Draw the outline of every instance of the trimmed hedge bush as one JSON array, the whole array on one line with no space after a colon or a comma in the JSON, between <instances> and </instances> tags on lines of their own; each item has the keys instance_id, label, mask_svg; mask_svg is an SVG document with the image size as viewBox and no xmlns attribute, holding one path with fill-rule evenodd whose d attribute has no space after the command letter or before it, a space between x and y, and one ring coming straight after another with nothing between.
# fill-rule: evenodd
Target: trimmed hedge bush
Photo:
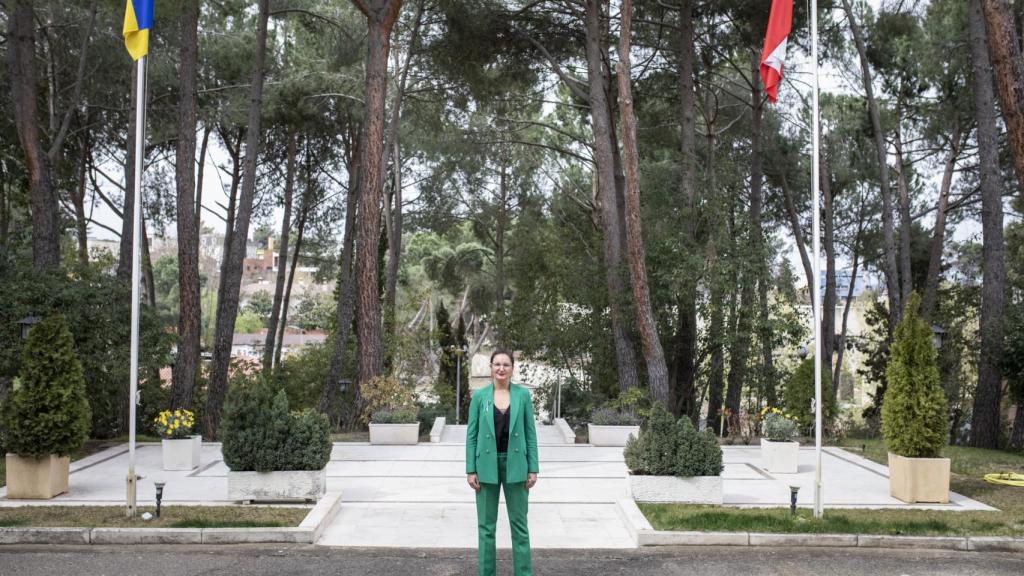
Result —
<instances>
[{"instance_id":1,"label":"trimmed hedge bush","mask_svg":"<svg viewBox=\"0 0 1024 576\"><path fill-rule=\"evenodd\" d=\"M382 409L373 413L371 417L371 423L378 424L405 424L418 423L418 410L414 407L412 408Z\"/></svg>"},{"instance_id":2,"label":"trimmed hedge bush","mask_svg":"<svg viewBox=\"0 0 1024 576\"><path fill-rule=\"evenodd\" d=\"M298 413L289 413L288 398L283 389L275 392L267 385L262 383L254 386L234 388L228 396L221 426L222 448L225 463L232 471L250 471L319 470L325 467L330 457L331 447L327 417L308 410Z\"/></svg>"},{"instance_id":3,"label":"trimmed hedge bush","mask_svg":"<svg viewBox=\"0 0 1024 576\"><path fill-rule=\"evenodd\" d=\"M79 449L88 437L91 421L91 415L82 368L74 349L73 339L63 315L58 314L47 318L31 329L23 354L21 369L2 411L5 447L7 451L23 456L40 457L51 454L66 456Z\"/></svg>"},{"instance_id":4,"label":"trimmed hedge bush","mask_svg":"<svg viewBox=\"0 0 1024 576\"><path fill-rule=\"evenodd\" d=\"M624 450L625 464L634 475L693 476L718 476L722 470L722 451L712 431L698 432L685 415L677 423L663 405L657 403L652 407L649 419L638 437L630 437Z\"/></svg>"},{"instance_id":5,"label":"trimmed hedge bush","mask_svg":"<svg viewBox=\"0 0 1024 576\"><path fill-rule=\"evenodd\" d=\"M815 394L814 369L814 358L807 358L799 365L787 384L784 393L784 401L785 411L795 419L801 432L806 435L814 434L815 414L811 407ZM831 374L823 361L821 374L823 399L822 412L823 425L828 429L836 414L836 402L832 387Z\"/></svg>"},{"instance_id":6,"label":"trimmed hedge bush","mask_svg":"<svg viewBox=\"0 0 1024 576\"><path fill-rule=\"evenodd\" d=\"M902 318L896 329L886 373L888 385L881 412L883 436L890 451L901 456L915 458L937 458L945 445L948 428L948 409L946 397L940 384L940 378L930 326L918 315L920 297L914 292L907 305Z\"/></svg>"}]
</instances>

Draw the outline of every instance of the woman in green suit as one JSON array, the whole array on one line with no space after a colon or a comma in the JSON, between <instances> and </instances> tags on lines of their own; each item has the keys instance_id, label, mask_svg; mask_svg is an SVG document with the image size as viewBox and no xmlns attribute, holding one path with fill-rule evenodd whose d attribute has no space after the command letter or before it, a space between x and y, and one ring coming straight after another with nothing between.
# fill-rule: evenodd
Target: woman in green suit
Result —
<instances>
[{"instance_id":1,"label":"woman in green suit","mask_svg":"<svg viewBox=\"0 0 1024 576\"><path fill-rule=\"evenodd\" d=\"M498 511L499 492L503 487L511 530L514 571L515 576L532 576L532 564L527 520L528 506L528 492L536 483L539 470L536 434L531 396L527 389L510 383L515 361L511 352L499 349L491 355L492 384L477 391L472 398L469 411L466 446L466 471L468 485L475 490L478 521L478 575L494 576L496 568L496 547L495 536Z\"/></svg>"}]
</instances>

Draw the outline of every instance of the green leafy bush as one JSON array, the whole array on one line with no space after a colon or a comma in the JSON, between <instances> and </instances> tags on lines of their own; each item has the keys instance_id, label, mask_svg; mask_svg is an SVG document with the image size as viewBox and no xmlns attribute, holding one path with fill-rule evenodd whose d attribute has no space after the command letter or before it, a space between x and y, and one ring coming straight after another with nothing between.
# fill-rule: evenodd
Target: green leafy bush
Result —
<instances>
[{"instance_id":1,"label":"green leafy bush","mask_svg":"<svg viewBox=\"0 0 1024 576\"><path fill-rule=\"evenodd\" d=\"M373 413L371 417L371 423L380 424L407 424L419 422L418 417L418 410L415 407L411 408L382 409Z\"/></svg>"},{"instance_id":2,"label":"green leafy bush","mask_svg":"<svg viewBox=\"0 0 1024 576\"><path fill-rule=\"evenodd\" d=\"M17 455L39 457L51 454L65 456L79 449L88 437L91 417L83 371L74 349L73 339L63 315L57 314L47 318L31 329L23 354L19 376L3 407L2 416L5 449Z\"/></svg>"},{"instance_id":3,"label":"green leafy bush","mask_svg":"<svg viewBox=\"0 0 1024 576\"><path fill-rule=\"evenodd\" d=\"M222 448L225 464L234 471L321 470L329 460L331 449L328 423L325 417L311 411L289 414L288 397L282 389L276 392L265 382L233 389L228 397L221 426Z\"/></svg>"},{"instance_id":4,"label":"green leafy bush","mask_svg":"<svg viewBox=\"0 0 1024 576\"><path fill-rule=\"evenodd\" d=\"M923 458L938 457L945 443L948 426L947 401L941 385L935 350L932 344L932 333L928 325L918 314L920 298L915 292L907 304L903 316L895 331L887 373L888 386L881 412L883 436L890 451L902 456Z\"/></svg>"},{"instance_id":5,"label":"green leafy bush","mask_svg":"<svg viewBox=\"0 0 1024 576\"><path fill-rule=\"evenodd\" d=\"M797 435L797 422L791 416L776 408L770 408L766 407L762 412L763 418L763 432L764 438L770 441L781 442L789 442Z\"/></svg>"},{"instance_id":6,"label":"green leafy bush","mask_svg":"<svg viewBox=\"0 0 1024 576\"><path fill-rule=\"evenodd\" d=\"M815 415L812 405L815 395L814 368L814 358L808 358L799 365L785 387L784 396L785 411L795 419L799 428L802 433L809 435L813 432L815 424ZM822 411L823 426L829 427L836 414L836 402L832 390L831 375L823 362L821 375L823 400Z\"/></svg>"},{"instance_id":7,"label":"green leafy bush","mask_svg":"<svg viewBox=\"0 0 1024 576\"><path fill-rule=\"evenodd\" d=\"M634 414L605 407L594 409L591 413L589 423L594 425L609 426L634 426L640 423L640 418Z\"/></svg>"},{"instance_id":8,"label":"green leafy bush","mask_svg":"<svg viewBox=\"0 0 1024 576\"><path fill-rule=\"evenodd\" d=\"M630 437L624 450L625 463L631 472L638 475L717 476L722 472L722 451L712 431L698 432L686 416L676 422L663 405L656 403L652 407L649 419L638 437Z\"/></svg>"}]
</instances>

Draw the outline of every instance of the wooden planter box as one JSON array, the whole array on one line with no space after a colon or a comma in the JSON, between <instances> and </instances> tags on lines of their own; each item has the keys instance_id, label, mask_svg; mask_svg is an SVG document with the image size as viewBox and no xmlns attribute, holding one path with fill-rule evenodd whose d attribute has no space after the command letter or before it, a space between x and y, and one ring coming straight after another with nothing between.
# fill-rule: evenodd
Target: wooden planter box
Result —
<instances>
[{"instance_id":1,"label":"wooden planter box","mask_svg":"<svg viewBox=\"0 0 1024 576\"><path fill-rule=\"evenodd\" d=\"M949 503L950 469L950 458L908 458L889 452L888 457L890 484L890 492L893 497L908 503Z\"/></svg>"},{"instance_id":2,"label":"wooden planter box","mask_svg":"<svg viewBox=\"0 0 1024 576\"><path fill-rule=\"evenodd\" d=\"M173 471L190 471L200 466L201 436L196 435L183 439L162 439L162 466L164 470Z\"/></svg>"},{"instance_id":3,"label":"wooden planter box","mask_svg":"<svg viewBox=\"0 0 1024 576\"><path fill-rule=\"evenodd\" d=\"M414 445L418 443L419 435L419 422L414 423L398 424L383 424L369 423L369 429L370 443L380 445Z\"/></svg>"},{"instance_id":4,"label":"wooden planter box","mask_svg":"<svg viewBox=\"0 0 1024 576\"><path fill-rule=\"evenodd\" d=\"M314 471L281 471L265 472L243 471L229 471L227 476L228 484L228 499L235 501L251 502L262 501L274 502L279 501L316 501L324 495L326 484L326 468Z\"/></svg>"},{"instance_id":5,"label":"wooden planter box","mask_svg":"<svg viewBox=\"0 0 1024 576\"><path fill-rule=\"evenodd\" d=\"M650 476L627 474L627 495L637 502L650 503L677 503L710 504L719 505L723 504L723 485L721 476L678 477L674 476Z\"/></svg>"},{"instance_id":6,"label":"wooden planter box","mask_svg":"<svg viewBox=\"0 0 1024 576\"><path fill-rule=\"evenodd\" d=\"M794 474L798 472L799 449L799 443L794 441L788 442L771 441L763 438L761 440L761 457L763 467L769 472L783 474Z\"/></svg>"},{"instance_id":7,"label":"wooden planter box","mask_svg":"<svg viewBox=\"0 0 1024 576\"><path fill-rule=\"evenodd\" d=\"M597 425L588 423L588 433L589 443L594 446L603 446L624 447L630 436L638 436L640 431L640 426L625 426Z\"/></svg>"},{"instance_id":8,"label":"wooden planter box","mask_svg":"<svg viewBox=\"0 0 1024 576\"><path fill-rule=\"evenodd\" d=\"M49 499L67 491L69 482L69 456L50 455L39 458L18 456L9 452L6 456L6 475L7 499Z\"/></svg>"}]
</instances>

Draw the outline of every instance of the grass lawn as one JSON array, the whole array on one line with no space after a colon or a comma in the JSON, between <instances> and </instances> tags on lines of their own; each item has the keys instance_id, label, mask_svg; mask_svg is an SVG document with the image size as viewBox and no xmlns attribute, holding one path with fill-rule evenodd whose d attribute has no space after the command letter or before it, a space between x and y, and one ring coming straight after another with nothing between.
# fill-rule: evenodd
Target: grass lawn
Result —
<instances>
[{"instance_id":1,"label":"grass lawn","mask_svg":"<svg viewBox=\"0 0 1024 576\"><path fill-rule=\"evenodd\" d=\"M809 510L800 510L796 517L791 516L788 509L746 509L670 504L639 504L640 508L656 530L688 531L743 531L781 533L854 533L900 535L983 535L1024 536L1024 488L989 484L983 480L983 475L992 472L1024 472L1024 454L956 446L949 446L942 455L951 458L951 490L998 508L1001 512L953 512L922 510L827 510L823 519L814 519ZM882 464L887 464L887 453L883 441L848 439L839 444Z\"/></svg>"},{"instance_id":2,"label":"grass lawn","mask_svg":"<svg viewBox=\"0 0 1024 576\"><path fill-rule=\"evenodd\" d=\"M219 507L195 506L164 506L161 510L161 518L146 521L139 518L127 519L124 506L24 506L16 508L0 508L0 527L154 527L177 528L248 527L297 527L308 513L310 508L251 506ZM155 514L155 507L139 507L139 513L148 512Z\"/></svg>"}]
</instances>

